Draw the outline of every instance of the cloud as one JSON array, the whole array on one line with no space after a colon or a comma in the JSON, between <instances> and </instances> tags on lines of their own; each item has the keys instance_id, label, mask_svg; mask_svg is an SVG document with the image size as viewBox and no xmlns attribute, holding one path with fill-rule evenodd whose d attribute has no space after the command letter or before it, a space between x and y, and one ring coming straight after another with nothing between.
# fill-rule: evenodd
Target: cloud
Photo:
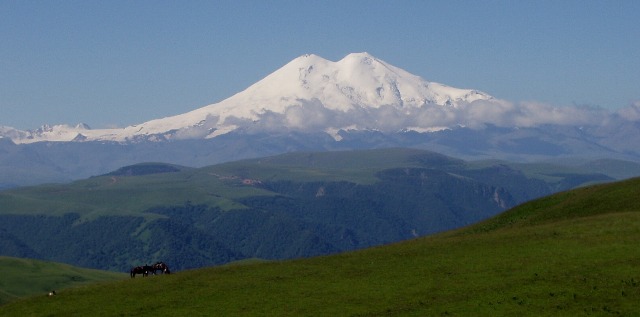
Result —
<instances>
[{"instance_id":1,"label":"cloud","mask_svg":"<svg viewBox=\"0 0 640 317\"><path fill-rule=\"evenodd\" d=\"M309 129L313 130L325 127L330 122L334 121L336 113L326 108L317 100L310 101L302 106L293 106L286 109L284 116L286 122L284 124L289 127L302 130Z\"/></svg>"},{"instance_id":2,"label":"cloud","mask_svg":"<svg viewBox=\"0 0 640 317\"><path fill-rule=\"evenodd\" d=\"M219 116L212 116L210 115L198 125L181 129L175 131L175 138L178 139L204 138L215 130L218 124L219 120Z\"/></svg>"},{"instance_id":3,"label":"cloud","mask_svg":"<svg viewBox=\"0 0 640 317\"><path fill-rule=\"evenodd\" d=\"M504 127L532 127L551 124L556 125L567 125L576 126L601 124L603 120L610 115L606 110L599 108L579 106L556 107L548 104L533 102L525 102L517 104L502 100L479 100L467 104L463 104L459 109L459 120L464 122L469 126L475 128L488 124Z\"/></svg>"},{"instance_id":4,"label":"cloud","mask_svg":"<svg viewBox=\"0 0 640 317\"><path fill-rule=\"evenodd\" d=\"M623 118L629 121L640 121L640 101L636 101L627 107L619 109L617 112L618 115Z\"/></svg>"},{"instance_id":5,"label":"cloud","mask_svg":"<svg viewBox=\"0 0 640 317\"><path fill-rule=\"evenodd\" d=\"M570 106L558 107L543 103L533 102L513 103L505 100L493 99L491 100L478 100L468 103L462 103L455 106L445 106L433 104L426 104L421 107L403 108L389 105L376 108L372 107L353 106L348 111L329 110L319 100L302 101L287 108L284 113L264 112L258 121L251 122L235 118L224 121L245 127L249 131L287 132L291 130L311 132L325 131L329 128L339 129L343 128L372 129L387 132L397 132L410 127L428 130L449 127L463 126L474 129L481 129L489 125L503 127L533 127L547 125L574 126L590 126L613 125L621 121L640 121L640 101L615 113L599 107L579 106Z\"/></svg>"}]
</instances>

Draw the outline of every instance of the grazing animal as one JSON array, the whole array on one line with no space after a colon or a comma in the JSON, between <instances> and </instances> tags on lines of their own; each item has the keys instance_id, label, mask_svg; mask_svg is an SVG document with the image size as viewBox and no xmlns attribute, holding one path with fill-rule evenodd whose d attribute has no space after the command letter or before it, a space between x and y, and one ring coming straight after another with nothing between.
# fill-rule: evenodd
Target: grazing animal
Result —
<instances>
[{"instance_id":1,"label":"grazing animal","mask_svg":"<svg viewBox=\"0 0 640 317\"><path fill-rule=\"evenodd\" d=\"M130 274L131 278L135 278L135 275L138 274L142 274L144 278L145 277L148 276L149 272L151 267L147 265L143 266L138 266L131 269Z\"/></svg>"},{"instance_id":2,"label":"grazing animal","mask_svg":"<svg viewBox=\"0 0 640 317\"><path fill-rule=\"evenodd\" d=\"M156 262L158 263L154 264L152 269L150 270L154 273L152 274L156 274L156 271L159 271L163 273L161 274L171 274L171 271L169 270L169 266L168 266L163 262Z\"/></svg>"},{"instance_id":3,"label":"grazing animal","mask_svg":"<svg viewBox=\"0 0 640 317\"><path fill-rule=\"evenodd\" d=\"M52 292L51 290L48 294L48 296L52 296L56 295L56 293L54 289Z\"/></svg>"},{"instance_id":4,"label":"grazing animal","mask_svg":"<svg viewBox=\"0 0 640 317\"><path fill-rule=\"evenodd\" d=\"M153 271L153 267L148 265L144 265L143 268L147 275L151 272L152 273L155 275L155 272Z\"/></svg>"}]
</instances>

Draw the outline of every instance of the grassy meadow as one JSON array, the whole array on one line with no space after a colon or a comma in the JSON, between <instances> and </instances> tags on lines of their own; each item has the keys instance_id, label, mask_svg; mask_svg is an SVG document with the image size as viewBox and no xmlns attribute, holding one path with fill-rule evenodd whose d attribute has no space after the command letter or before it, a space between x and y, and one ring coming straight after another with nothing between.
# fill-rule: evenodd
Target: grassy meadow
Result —
<instances>
[{"instance_id":1,"label":"grassy meadow","mask_svg":"<svg viewBox=\"0 0 640 317\"><path fill-rule=\"evenodd\" d=\"M591 186L543 198L523 205L476 225L423 238L337 255L287 261L245 263L178 272L174 274L122 280L61 289L55 297L40 295L15 301L0 307L0 316L363 316L640 316L640 200L640 178L611 184Z\"/></svg>"},{"instance_id":2,"label":"grassy meadow","mask_svg":"<svg viewBox=\"0 0 640 317\"><path fill-rule=\"evenodd\" d=\"M70 287L106 281L110 281L127 278L127 274L99 270L85 269L59 263L42 261L29 259L24 259L0 256L0 305L17 299L23 297L35 294L43 296L54 290L58 291Z\"/></svg>"},{"instance_id":3,"label":"grassy meadow","mask_svg":"<svg viewBox=\"0 0 640 317\"><path fill-rule=\"evenodd\" d=\"M369 185L381 181L376 174L380 171L397 168L430 168L461 173L502 164L496 161L467 162L428 151L398 148L356 151L314 152L298 152L256 159L250 159L197 168L191 168L161 163L143 163L125 167L111 173L63 184L48 184L10 189L0 192L0 214L38 215L43 214L61 216L68 213L78 213L85 221L107 215L128 216L141 216L153 219L159 217L145 212L150 208L167 205L183 205L185 201L229 210L245 208L238 200L248 197L273 196L277 193L255 186L243 186L243 181L291 181L303 183L314 182L351 182L357 184ZM514 168L521 171L529 177L546 181L553 188L569 174L594 176L589 173L601 172L602 168L575 169L549 164L513 164ZM633 167L622 165L620 169ZM611 179L595 179L602 182ZM505 184L491 184L498 187ZM620 166L621 162L611 165Z\"/></svg>"},{"instance_id":4,"label":"grassy meadow","mask_svg":"<svg viewBox=\"0 0 640 317\"><path fill-rule=\"evenodd\" d=\"M296 153L267 158L247 160L215 165L197 169L182 167L159 163L145 163L127 167L115 172L72 182L68 184L49 184L11 189L0 193L0 214L32 214L63 215L70 212L76 212L86 219L93 219L102 215L140 215L148 217L156 217L143 212L148 209L160 205L182 205L185 201L219 207L225 210L245 208L234 199L256 196L273 196L273 192L252 186L242 186L243 179L278 180L351 181L356 183L369 184L376 181L375 172L385 168L413 166L419 166L433 162L440 164L461 163L461 161L450 159L438 154L406 149L394 149L392 150L370 150L366 156L359 152ZM166 169L173 168L173 172L163 173L146 173L149 167ZM130 177L126 169L133 170L136 177ZM142 174L136 174L135 170L142 171Z\"/></svg>"}]
</instances>

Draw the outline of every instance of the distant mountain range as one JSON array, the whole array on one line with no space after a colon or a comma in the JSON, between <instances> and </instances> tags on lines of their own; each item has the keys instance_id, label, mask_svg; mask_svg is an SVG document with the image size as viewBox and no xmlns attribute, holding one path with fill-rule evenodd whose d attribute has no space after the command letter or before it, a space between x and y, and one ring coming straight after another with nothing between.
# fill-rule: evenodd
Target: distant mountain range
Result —
<instances>
[{"instance_id":1,"label":"distant mountain range","mask_svg":"<svg viewBox=\"0 0 640 317\"><path fill-rule=\"evenodd\" d=\"M252 158L295 151L314 151L401 147L425 149L464 159L496 159L526 161L549 159L612 159L640 161L640 103L613 113L601 109L580 107L556 107L533 103L514 104L473 89L460 89L425 80L366 53L353 53L336 62L332 62L315 55L300 56L245 90L220 102L171 117L157 119L119 129L91 129L86 124L70 125L48 125L32 130L21 130L0 126L0 188L54 181L67 181L104 173L122 166L151 161L156 161L196 167L245 158Z\"/></svg>"}]
</instances>

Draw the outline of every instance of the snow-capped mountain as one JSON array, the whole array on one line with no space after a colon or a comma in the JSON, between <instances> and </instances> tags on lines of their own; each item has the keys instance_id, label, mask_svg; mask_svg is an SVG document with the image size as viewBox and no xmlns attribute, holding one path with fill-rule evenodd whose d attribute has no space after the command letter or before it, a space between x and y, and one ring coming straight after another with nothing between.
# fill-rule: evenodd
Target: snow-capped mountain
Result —
<instances>
[{"instance_id":1,"label":"snow-capped mountain","mask_svg":"<svg viewBox=\"0 0 640 317\"><path fill-rule=\"evenodd\" d=\"M439 130L460 122L439 122L424 116L430 116L426 108L454 108L480 100L492 100L492 96L476 90L455 88L428 81L365 53L353 53L336 62L330 61L315 55L300 56L245 90L219 102L183 114L150 121L120 129L92 129L82 124L75 126L64 125L46 126L36 130L23 131L0 126L0 135L11 139L16 143L31 143L41 141L111 141L124 142L141 140L156 141L170 139L202 139L213 138L238 129L249 131L286 131L325 132L339 140L338 130L368 130L392 132L414 130L421 132Z\"/></svg>"},{"instance_id":2,"label":"snow-capped mountain","mask_svg":"<svg viewBox=\"0 0 640 317\"><path fill-rule=\"evenodd\" d=\"M143 162L162 162L196 167L239 159L261 157L295 151L314 151L401 147L425 149L464 159L499 159L521 161L548 159L601 158L640 161L640 101L613 113L601 108L570 106L557 107L535 102L514 103L496 98L476 90L455 88L427 81L365 53L355 53L335 62L313 55L300 56L246 89L220 102L174 116L158 119L119 129L92 129L86 125L46 125L38 129L24 131L0 125L0 188L41 182L64 181L105 173L127 165Z\"/></svg>"}]
</instances>

